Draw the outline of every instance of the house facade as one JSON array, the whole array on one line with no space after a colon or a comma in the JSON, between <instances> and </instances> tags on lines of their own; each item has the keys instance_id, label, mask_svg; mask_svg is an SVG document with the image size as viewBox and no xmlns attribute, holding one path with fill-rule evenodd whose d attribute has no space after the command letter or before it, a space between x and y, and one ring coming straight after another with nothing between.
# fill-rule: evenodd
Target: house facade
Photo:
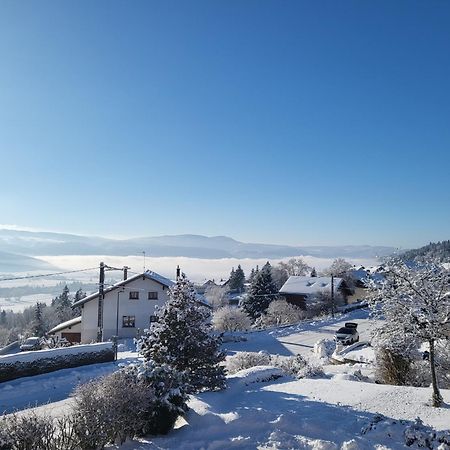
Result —
<instances>
[{"instance_id":1,"label":"house facade","mask_svg":"<svg viewBox=\"0 0 450 450\"><path fill-rule=\"evenodd\" d=\"M333 287L334 298L336 305L343 304L347 304L348 298L352 293L343 279L338 277L333 278L333 284L331 277L290 276L278 293L290 303L303 309L307 309L308 302L313 302L319 295L327 296L331 296L332 283Z\"/></svg>"},{"instance_id":2,"label":"house facade","mask_svg":"<svg viewBox=\"0 0 450 450\"><path fill-rule=\"evenodd\" d=\"M149 328L151 321L155 320L156 309L163 306L168 299L168 290L174 283L170 280L152 271L145 272L128 278L104 289L102 340L107 341L117 335L119 339L132 338L142 335L144 330ZM99 293L97 292L77 301L72 307L81 307L81 322L80 327L81 343L96 342L99 331Z\"/></svg>"}]
</instances>

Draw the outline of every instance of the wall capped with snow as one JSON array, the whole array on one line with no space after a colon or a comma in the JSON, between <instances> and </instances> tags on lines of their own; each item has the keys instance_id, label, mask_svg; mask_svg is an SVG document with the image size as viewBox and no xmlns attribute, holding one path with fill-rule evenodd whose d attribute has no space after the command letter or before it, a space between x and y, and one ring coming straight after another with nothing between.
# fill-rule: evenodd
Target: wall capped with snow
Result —
<instances>
[{"instance_id":1,"label":"wall capped with snow","mask_svg":"<svg viewBox=\"0 0 450 450\"><path fill-rule=\"evenodd\" d=\"M0 382L7 381L22 377L37 375L63 369L98 363L114 361L114 350L111 342L94 344L81 345L70 347L37 351L23 352L11 355L0 356Z\"/></svg>"}]
</instances>

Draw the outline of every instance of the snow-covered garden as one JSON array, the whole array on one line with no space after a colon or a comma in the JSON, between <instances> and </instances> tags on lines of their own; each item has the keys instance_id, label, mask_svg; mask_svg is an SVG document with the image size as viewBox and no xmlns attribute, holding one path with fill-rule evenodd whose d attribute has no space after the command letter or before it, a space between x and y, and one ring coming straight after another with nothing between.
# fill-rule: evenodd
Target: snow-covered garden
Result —
<instances>
[{"instance_id":1,"label":"snow-covered garden","mask_svg":"<svg viewBox=\"0 0 450 450\"><path fill-rule=\"evenodd\" d=\"M416 326L409 326L409 320L400 320L394 306L399 303L402 308L407 308L407 289L403 289L400 298L384 286L384 304L380 304L379 289L374 289L372 314L365 308L344 314L301 321L292 325L245 331L234 331L230 324L223 346L212 332L208 310L198 304L190 283L183 277L173 290L171 300L160 314L160 319L139 343L140 357L135 353L123 353L123 364L108 363L6 382L0 385L0 406L8 412L26 407L25 398L36 398L41 405L31 410L4 417L2 423L4 448L18 449L18 439L31 439L50 434L53 440L35 442L28 448L79 449L96 448L147 449L321 449L450 448L450 390L447 383L448 343L446 339L448 298L444 289L430 299L430 310L422 303L419 315L410 305L410 317L416 317ZM333 339L335 331L347 321L358 323L360 343L338 349ZM391 380L386 377L384 356L387 350L397 365L388 372L404 379ZM433 362L429 360L430 339L434 340ZM77 383L88 381L100 375L104 377L77 388ZM233 324L229 310L221 323ZM22 431L32 422L33 437ZM45 405L46 399L59 402ZM67 398L75 387L75 396ZM369 344L375 335L374 348ZM434 367L435 381L430 372ZM390 306L391 317L385 309Z\"/></svg>"}]
</instances>

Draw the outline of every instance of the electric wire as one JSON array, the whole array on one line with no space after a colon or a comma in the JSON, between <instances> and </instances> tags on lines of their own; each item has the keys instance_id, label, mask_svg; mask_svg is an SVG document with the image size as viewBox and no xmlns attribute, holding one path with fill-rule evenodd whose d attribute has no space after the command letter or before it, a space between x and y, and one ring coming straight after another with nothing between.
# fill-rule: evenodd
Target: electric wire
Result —
<instances>
[{"instance_id":1,"label":"electric wire","mask_svg":"<svg viewBox=\"0 0 450 450\"><path fill-rule=\"evenodd\" d=\"M45 274L31 275L15 277L5 278L0 278L0 282L3 281L9 281L25 279L40 278L51 276L61 275L74 273L85 272L94 270L98 270L98 266L93 268L89 268L76 270L59 272Z\"/></svg>"}]
</instances>

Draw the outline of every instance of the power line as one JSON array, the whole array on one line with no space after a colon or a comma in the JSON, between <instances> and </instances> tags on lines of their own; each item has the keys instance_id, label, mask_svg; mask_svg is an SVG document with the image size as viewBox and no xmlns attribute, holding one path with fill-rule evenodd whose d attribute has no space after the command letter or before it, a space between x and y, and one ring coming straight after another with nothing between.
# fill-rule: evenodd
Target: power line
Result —
<instances>
[{"instance_id":1,"label":"power line","mask_svg":"<svg viewBox=\"0 0 450 450\"><path fill-rule=\"evenodd\" d=\"M75 273L90 271L94 270L98 270L98 266L93 268L89 268L76 270L60 272L46 274L32 275L18 277L4 278L0 278L0 282L3 281L9 281L25 279L39 278L51 276L61 275Z\"/></svg>"}]
</instances>

